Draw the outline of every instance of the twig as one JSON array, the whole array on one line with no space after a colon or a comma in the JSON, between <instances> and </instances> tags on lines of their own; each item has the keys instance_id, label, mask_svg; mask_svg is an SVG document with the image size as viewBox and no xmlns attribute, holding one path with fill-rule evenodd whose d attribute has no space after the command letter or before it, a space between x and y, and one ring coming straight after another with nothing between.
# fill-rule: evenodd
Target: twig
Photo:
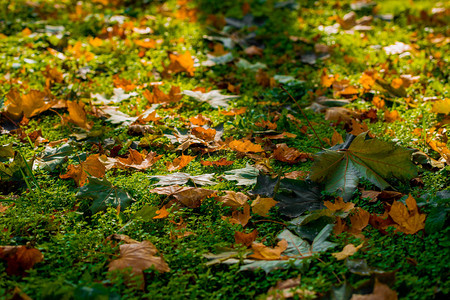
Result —
<instances>
[{"instance_id":1,"label":"twig","mask_svg":"<svg viewBox=\"0 0 450 300\"><path fill-rule=\"evenodd\" d=\"M318 136L314 128L310 122L308 118L301 107L295 99L283 86L284 85L280 85L280 88L286 92L298 107L300 110L303 116L306 120L309 126L313 131L322 148L324 148L324 146L322 143L322 142Z\"/></svg>"}]
</instances>

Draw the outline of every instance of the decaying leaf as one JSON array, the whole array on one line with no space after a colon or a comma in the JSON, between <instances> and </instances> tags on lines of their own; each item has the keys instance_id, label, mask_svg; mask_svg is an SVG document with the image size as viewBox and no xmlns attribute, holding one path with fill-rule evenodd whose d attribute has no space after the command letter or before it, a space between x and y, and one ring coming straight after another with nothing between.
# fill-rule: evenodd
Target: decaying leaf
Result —
<instances>
[{"instance_id":1,"label":"decaying leaf","mask_svg":"<svg viewBox=\"0 0 450 300\"><path fill-rule=\"evenodd\" d=\"M169 172L182 169L183 168L189 164L196 156L194 156L184 155L184 154L180 157L176 158L172 161L171 162L167 162L167 168Z\"/></svg>"},{"instance_id":2,"label":"decaying leaf","mask_svg":"<svg viewBox=\"0 0 450 300\"><path fill-rule=\"evenodd\" d=\"M271 248L261 243L254 243L251 245L253 252L254 253L247 257L259 260L276 260L280 259L282 253L286 250L288 246L288 242L283 239L278 242L277 247Z\"/></svg>"},{"instance_id":3,"label":"decaying leaf","mask_svg":"<svg viewBox=\"0 0 450 300\"><path fill-rule=\"evenodd\" d=\"M167 103L176 102L180 101L183 96L181 95L179 87L172 86L168 94L166 94L160 90L157 86L153 86L153 94L148 91L150 90L146 90L143 92L143 96L148 100L148 103L152 104Z\"/></svg>"},{"instance_id":4,"label":"decaying leaf","mask_svg":"<svg viewBox=\"0 0 450 300\"><path fill-rule=\"evenodd\" d=\"M355 204L350 202L347 202L347 203L343 201L342 197L337 197L334 203L332 203L329 201L325 201L324 204L329 210L334 211L340 211L347 212L351 210L355 207Z\"/></svg>"},{"instance_id":5,"label":"decaying leaf","mask_svg":"<svg viewBox=\"0 0 450 300\"><path fill-rule=\"evenodd\" d=\"M161 187L152 189L148 192L152 193L156 193L162 195L172 196L182 204L190 208L196 208L200 206L202 201L207 197L213 194L214 192L213 190L209 190L200 188L188 187L183 187L176 185L171 186Z\"/></svg>"},{"instance_id":6,"label":"decaying leaf","mask_svg":"<svg viewBox=\"0 0 450 300\"><path fill-rule=\"evenodd\" d=\"M9 275L16 275L25 276L27 270L31 269L36 263L43 261L43 255L38 249L32 248L28 248L25 246L0 246L0 260L6 261L6 273Z\"/></svg>"},{"instance_id":7,"label":"decaying leaf","mask_svg":"<svg viewBox=\"0 0 450 300\"><path fill-rule=\"evenodd\" d=\"M312 157L310 154L301 152L294 148L290 148L285 144L279 144L273 153L274 158L280 161L292 164L297 163L300 161L305 162Z\"/></svg>"},{"instance_id":8,"label":"decaying leaf","mask_svg":"<svg viewBox=\"0 0 450 300\"><path fill-rule=\"evenodd\" d=\"M218 197L217 200L222 203L222 204L230 207L234 209L244 206L244 204L246 204L249 199L246 195L240 192L229 191L225 191L226 195L224 196Z\"/></svg>"},{"instance_id":9,"label":"decaying leaf","mask_svg":"<svg viewBox=\"0 0 450 300\"><path fill-rule=\"evenodd\" d=\"M143 271L152 268L161 273L169 272L170 268L163 258L155 255L158 251L156 247L149 241L140 242L120 245L120 255L118 259L111 261L108 267L108 271L131 269L131 275L136 276L141 280L141 288L144 289L144 276Z\"/></svg>"},{"instance_id":10,"label":"decaying leaf","mask_svg":"<svg viewBox=\"0 0 450 300\"><path fill-rule=\"evenodd\" d=\"M236 231L234 235L235 240L235 244L241 244L248 247L254 242L258 234L258 232L256 229L249 233L247 233Z\"/></svg>"},{"instance_id":11,"label":"decaying leaf","mask_svg":"<svg viewBox=\"0 0 450 300\"><path fill-rule=\"evenodd\" d=\"M35 90L33 90L26 94L21 95L17 90L11 89L6 95L5 108L6 106L6 113L11 119L19 121L23 117L30 118L39 114L49 109L54 103L44 101L47 97L46 93Z\"/></svg>"},{"instance_id":12,"label":"decaying leaf","mask_svg":"<svg viewBox=\"0 0 450 300\"><path fill-rule=\"evenodd\" d=\"M250 140L242 139L244 140L235 140L231 141L228 145L232 150L244 153L252 152L255 153L263 152L264 151L261 145L252 143Z\"/></svg>"},{"instance_id":13,"label":"decaying leaf","mask_svg":"<svg viewBox=\"0 0 450 300\"><path fill-rule=\"evenodd\" d=\"M170 64L166 67L163 69L165 69L162 75L166 77L172 74L178 74L176 73L186 72L189 76L193 76L194 74L195 69L194 65L194 61L189 51L187 51L183 54L181 54L177 55L172 53L169 53Z\"/></svg>"}]
</instances>

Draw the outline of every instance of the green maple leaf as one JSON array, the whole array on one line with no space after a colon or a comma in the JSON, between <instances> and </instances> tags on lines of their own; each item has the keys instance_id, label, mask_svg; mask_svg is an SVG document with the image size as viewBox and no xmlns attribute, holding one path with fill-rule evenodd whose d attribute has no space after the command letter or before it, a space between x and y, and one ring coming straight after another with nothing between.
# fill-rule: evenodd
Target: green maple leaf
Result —
<instances>
[{"instance_id":1,"label":"green maple leaf","mask_svg":"<svg viewBox=\"0 0 450 300\"><path fill-rule=\"evenodd\" d=\"M79 192L76 195L77 198L84 199L89 199L93 200L93 204L89 207L93 214L106 209L109 206L116 207L120 206L122 209L130 205L133 200L131 196L125 191L119 188L112 185L106 178L100 179L93 177L89 177L89 183L80 188Z\"/></svg>"},{"instance_id":2,"label":"green maple leaf","mask_svg":"<svg viewBox=\"0 0 450 300\"><path fill-rule=\"evenodd\" d=\"M418 174L415 166L411 160L411 151L400 147L394 144L376 139L370 139L366 132L357 136L350 144L347 148L335 150L328 149L314 156L315 161L312 167L310 177L311 180L319 183L325 183L325 191L332 192L338 191L345 200L350 199L361 177L365 178L381 189L385 189L391 185L386 181L391 178L397 178L401 180L407 180L413 178Z\"/></svg>"}]
</instances>

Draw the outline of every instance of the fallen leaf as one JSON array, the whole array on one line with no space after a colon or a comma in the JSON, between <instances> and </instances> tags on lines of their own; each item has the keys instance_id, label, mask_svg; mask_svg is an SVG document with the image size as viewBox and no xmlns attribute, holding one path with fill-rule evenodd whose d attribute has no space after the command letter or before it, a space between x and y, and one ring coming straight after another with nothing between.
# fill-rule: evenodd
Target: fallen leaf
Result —
<instances>
[{"instance_id":1,"label":"fallen leaf","mask_svg":"<svg viewBox=\"0 0 450 300\"><path fill-rule=\"evenodd\" d=\"M351 227L349 231L351 233L355 235L359 235L365 227L369 224L370 214L370 213L365 210L361 208L357 208L352 211L354 212L349 218L351 223Z\"/></svg>"},{"instance_id":2,"label":"fallen leaf","mask_svg":"<svg viewBox=\"0 0 450 300\"><path fill-rule=\"evenodd\" d=\"M82 199L88 199L93 202L89 208L93 214L105 210L109 205L115 208L119 207L122 209L127 207L131 204L133 200L131 196L125 191L115 186L105 178L104 179L100 179L93 177L89 177L89 183L81 187L76 195L77 198Z\"/></svg>"},{"instance_id":3,"label":"fallen leaf","mask_svg":"<svg viewBox=\"0 0 450 300\"><path fill-rule=\"evenodd\" d=\"M223 216L222 218L227 220L231 223L234 224L238 224L244 227L246 226L251 217L250 214L250 207L251 206L246 203L245 203L242 211L238 210L233 211L231 217L227 217Z\"/></svg>"},{"instance_id":4,"label":"fallen leaf","mask_svg":"<svg viewBox=\"0 0 450 300\"><path fill-rule=\"evenodd\" d=\"M246 195L240 192L229 191L225 191L226 195L224 196L218 197L217 200L222 203L222 204L230 207L234 209L244 206L244 204L246 204L249 199Z\"/></svg>"},{"instance_id":5,"label":"fallen leaf","mask_svg":"<svg viewBox=\"0 0 450 300\"><path fill-rule=\"evenodd\" d=\"M227 145L232 149L232 150L244 153L253 152L253 153L264 152L263 147L262 149L261 145L252 143L250 140L242 139L240 140L234 140Z\"/></svg>"},{"instance_id":6,"label":"fallen leaf","mask_svg":"<svg viewBox=\"0 0 450 300\"><path fill-rule=\"evenodd\" d=\"M208 92L196 91L184 90L182 93L197 100L201 102L205 102L209 103L212 107L217 109L219 106L227 108L229 106L228 102L230 99L234 99L240 97L236 95L222 95L219 90L212 90Z\"/></svg>"},{"instance_id":7,"label":"fallen leaf","mask_svg":"<svg viewBox=\"0 0 450 300\"><path fill-rule=\"evenodd\" d=\"M153 94L148 90L143 91L143 96L147 99L149 104L169 103L176 102L180 101L181 100L183 96L180 92L180 88L178 87L172 86L168 94L166 94L159 89L158 86L153 86Z\"/></svg>"},{"instance_id":8,"label":"fallen leaf","mask_svg":"<svg viewBox=\"0 0 450 300\"><path fill-rule=\"evenodd\" d=\"M325 201L324 204L329 210L334 211L339 211L348 212L352 210L355 206L355 204L350 202L344 202L342 198L343 197L337 197L334 203L332 203L329 201Z\"/></svg>"},{"instance_id":9,"label":"fallen leaf","mask_svg":"<svg viewBox=\"0 0 450 300\"><path fill-rule=\"evenodd\" d=\"M216 130L212 128L208 128L206 129L202 127L193 127L191 131L193 135L200 139L201 139L208 142L213 141L216 135Z\"/></svg>"},{"instance_id":10,"label":"fallen leaf","mask_svg":"<svg viewBox=\"0 0 450 300\"><path fill-rule=\"evenodd\" d=\"M114 88L113 91L113 96L109 99L107 99L104 95L98 94L91 94L91 98L96 98L97 100L92 101L92 104L97 105L103 105L118 104L124 100L126 100L130 98L139 95L135 92L134 92L126 94L124 89L122 88Z\"/></svg>"},{"instance_id":11,"label":"fallen leaf","mask_svg":"<svg viewBox=\"0 0 450 300\"><path fill-rule=\"evenodd\" d=\"M396 110L388 111L390 110L385 110L384 113L384 118L387 123L390 123L396 121L400 119L398 111Z\"/></svg>"},{"instance_id":12,"label":"fallen leaf","mask_svg":"<svg viewBox=\"0 0 450 300\"><path fill-rule=\"evenodd\" d=\"M251 185L256 183L258 174L259 174L259 170L258 169L247 164L245 168L238 169L227 171L224 174L223 178L230 181L236 180L237 181L237 185Z\"/></svg>"},{"instance_id":13,"label":"fallen leaf","mask_svg":"<svg viewBox=\"0 0 450 300\"><path fill-rule=\"evenodd\" d=\"M264 217L268 215L268 213L272 207L279 203L272 198L260 198L260 196L259 196L252 202L251 206L252 208L252 212L256 214Z\"/></svg>"},{"instance_id":14,"label":"fallen leaf","mask_svg":"<svg viewBox=\"0 0 450 300\"><path fill-rule=\"evenodd\" d=\"M258 234L258 232L256 229L249 233L247 233L236 231L235 232L234 236L235 240L235 244L241 244L247 247L249 247L255 240Z\"/></svg>"},{"instance_id":15,"label":"fallen leaf","mask_svg":"<svg viewBox=\"0 0 450 300\"><path fill-rule=\"evenodd\" d=\"M61 179L73 178L77 186L81 187L87 182L88 176L92 176L97 178L101 178L105 176L106 167L100 162L98 154L90 156L83 162L78 165L74 165L72 164L68 166L68 170L66 174L60 175Z\"/></svg>"},{"instance_id":16,"label":"fallen leaf","mask_svg":"<svg viewBox=\"0 0 450 300\"><path fill-rule=\"evenodd\" d=\"M234 116L243 114L247 111L247 107L243 107L239 108L235 108L228 111L220 111L221 114L228 116Z\"/></svg>"},{"instance_id":17,"label":"fallen leaf","mask_svg":"<svg viewBox=\"0 0 450 300\"><path fill-rule=\"evenodd\" d=\"M187 207L191 208L195 208L200 207L202 201L207 197L213 194L216 191L199 188L189 187L181 187L177 185L171 185L173 186L161 187L152 189L148 192L152 193L156 193L162 195L173 196L179 202Z\"/></svg>"},{"instance_id":18,"label":"fallen leaf","mask_svg":"<svg viewBox=\"0 0 450 300\"><path fill-rule=\"evenodd\" d=\"M6 95L6 100L4 104L6 108L6 113L11 119L15 120L19 120L23 117L30 118L39 114L49 109L53 104L52 102L45 102L44 100L47 96L47 94L36 90L32 90L27 94L21 95L17 90L11 89Z\"/></svg>"},{"instance_id":19,"label":"fallen leaf","mask_svg":"<svg viewBox=\"0 0 450 300\"><path fill-rule=\"evenodd\" d=\"M251 57L254 56L258 56L262 57L263 53L263 49L253 45L253 46L248 47L244 50L245 54L246 54Z\"/></svg>"},{"instance_id":20,"label":"fallen leaf","mask_svg":"<svg viewBox=\"0 0 450 300\"><path fill-rule=\"evenodd\" d=\"M183 154L182 156L174 159L173 161L165 163L169 172L182 169L183 168L189 164L196 156L185 155Z\"/></svg>"},{"instance_id":21,"label":"fallen leaf","mask_svg":"<svg viewBox=\"0 0 450 300\"><path fill-rule=\"evenodd\" d=\"M162 257L154 256L158 251L152 243L148 241L142 241L144 242L120 245L120 255L118 259L112 260L108 266L108 271L131 269L131 275L138 276L142 283L140 289L144 289L144 276L143 271L152 267L161 273L167 272L171 271L169 267Z\"/></svg>"},{"instance_id":22,"label":"fallen leaf","mask_svg":"<svg viewBox=\"0 0 450 300\"><path fill-rule=\"evenodd\" d=\"M280 161L292 164L297 163L300 161L305 163L308 159L312 159L310 154L298 151L297 149L288 147L287 145L283 143L284 144L278 144L276 148L273 153L274 158Z\"/></svg>"},{"instance_id":23,"label":"fallen leaf","mask_svg":"<svg viewBox=\"0 0 450 300\"><path fill-rule=\"evenodd\" d=\"M201 114L198 115L194 117L190 117L189 120L193 125L202 126L207 124L211 122L211 120L210 119L206 117Z\"/></svg>"},{"instance_id":24,"label":"fallen leaf","mask_svg":"<svg viewBox=\"0 0 450 300\"><path fill-rule=\"evenodd\" d=\"M214 179L213 174L191 175L187 173L183 173L179 172L180 173L174 173L166 175L152 176L151 175L150 179L157 179L160 181L154 185L160 186L177 185L181 185L186 184L190 179L194 184L199 185L213 185L218 184L212 180Z\"/></svg>"},{"instance_id":25,"label":"fallen leaf","mask_svg":"<svg viewBox=\"0 0 450 300\"><path fill-rule=\"evenodd\" d=\"M88 130L92 128L92 123L88 123L86 113L84 109L84 104L80 104L76 102L72 101L66 101L67 105L69 114L70 122L71 122L80 127Z\"/></svg>"},{"instance_id":26,"label":"fallen leaf","mask_svg":"<svg viewBox=\"0 0 450 300\"><path fill-rule=\"evenodd\" d=\"M31 269L36 263L43 261L43 255L38 249L32 248L28 248L25 246L0 246L0 259L6 261L6 272L9 276L14 275L25 276L27 270Z\"/></svg>"},{"instance_id":27,"label":"fallen leaf","mask_svg":"<svg viewBox=\"0 0 450 300\"><path fill-rule=\"evenodd\" d=\"M411 160L411 151L402 148L394 144L375 139L369 139L368 133L361 133L348 145L347 141L343 145L347 144L346 148L338 150L332 150L328 149L318 153L314 157L314 163L311 170L310 179L316 182L325 184L325 189L330 192L338 191L342 196L346 200L350 199L357 186L360 177L364 177L379 188L384 189L391 185L385 180L394 177L401 179L410 179L415 177L417 173L416 167Z\"/></svg>"},{"instance_id":28,"label":"fallen leaf","mask_svg":"<svg viewBox=\"0 0 450 300\"><path fill-rule=\"evenodd\" d=\"M170 64L166 67L164 66L163 78L165 74L166 75L165 77L172 74L176 74L178 73L185 72L190 76L194 76L195 67L194 66L194 60L193 60L189 51L187 51L183 54L181 54L177 55L172 53L169 53Z\"/></svg>"},{"instance_id":29,"label":"fallen leaf","mask_svg":"<svg viewBox=\"0 0 450 300\"><path fill-rule=\"evenodd\" d=\"M432 112L442 114L446 114L446 115L450 114L450 98L445 98L447 99L437 101L433 103Z\"/></svg>"},{"instance_id":30,"label":"fallen leaf","mask_svg":"<svg viewBox=\"0 0 450 300\"><path fill-rule=\"evenodd\" d=\"M345 246L341 252L332 253L333 256L338 260L342 260L355 254L363 245L364 244L360 244L360 245L356 247L352 244L349 244Z\"/></svg>"},{"instance_id":31,"label":"fallen leaf","mask_svg":"<svg viewBox=\"0 0 450 300\"><path fill-rule=\"evenodd\" d=\"M156 211L156 215L157 214L153 219L161 219L166 218L169 214L169 213L166 208L166 206L163 206L162 208Z\"/></svg>"},{"instance_id":32,"label":"fallen leaf","mask_svg":"<svg viewBox=\"0 0 450 300\"><path fill-rule=\"evenodd\" d=\"M145 150L142 154L137 151L133 149L129 149L129 155L125 158L118 157L115 162L114 167L123 169L130 168L140 170L144 170L148 169L157 161L163 156L159 155L155 152L151 152L147 153Z\"/></svg>"},{"instance_id":33,"label":"fallen leaf","mask_svg":"<svg viewBox=\"0 0 450 300\"><path fill-rule=\"evenodd\" d=\"M251 258L262 260L275 260L280 259L281 255L281 253L285 251L286 250L288 246L288 242L284 239L280 240L277 245L273 248L268 247L261 243L254 243L251 245L253 252L254 253L248 257Z\"/></svg>"},{"instance_id":34,"label":"fallen leaf","mask_svg":"<svg viewBox=\"0 0 450 300\"><path fill-rule=\"evenodd\" d=\"M418 208L415 199L410 195L405 201L407 206L405 206L402 202L394 201L389 212L389 216L398 224L397 228L406 234L413 234L425 228L425 221L426 215L418 213Z\"/></svg>"}]
</instances>

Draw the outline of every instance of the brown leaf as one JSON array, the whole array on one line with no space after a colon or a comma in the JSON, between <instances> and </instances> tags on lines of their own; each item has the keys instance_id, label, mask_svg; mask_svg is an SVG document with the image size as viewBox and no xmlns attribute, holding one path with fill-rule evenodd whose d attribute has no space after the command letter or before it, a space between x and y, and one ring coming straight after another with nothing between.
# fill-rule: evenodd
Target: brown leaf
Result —
<instances>
[{"instance_id":1,"label":"brown leaf","mask_svg":"<svg viewBox=\"0 0 450 300\"><path fill-rule=\"evenodd\" d=\"M273 248L268 247L261 243L254 243L250 246L252 246L253 254L247 257L260 260L276 260L280 259L281 255L281 253L285 251L287 249L288 243L285 239L282 239L282 240L278 242L277 246Z\"/></svg>"},{"instance_id":2,"label":"brown leaf","mask_svg":"<svg viewBox=\"0 0 450 300\"><path fill-rule=\"evenodd\" d=\"M106 169L102 162L99 159L99 155L95 154L88 157L85 161L78 165L69 165L67 173L59 176L62 179L73 178L77 186L81 187L86 183L88 175L95 176L93 177L101 178L105 176Z\"/></svg>"},{"instance_id":3,"label":"brown leaf","mask_svg":"<svg viewBox=\"0 0 450 300\"><path fill-rule=\"evenodd\" d=\"M418 208L415 199L410 195L405 201L407 206L405 206L402 202L394 201L389 212L389 216L398 224L397 228L406 234L413 234L425 228L425 221L426 215L418 213Z\"/></svg>"},{"instance_id":4,"label":"brown leaf","mask_svg":"<svg viewBox=\"0 0 450 300\"><path fill-rule=\"evenodd\" d=\"M264 151L261 146L262 145L252 143L251 141L244 139L240 140L235 140L229 143L229 145L228 145L232 150L244 153L250 152L259 153L257 152L262 152Z\"/></svg>"},{"instance_id":5,"label":"brown leaf","mask_svg":"<svg viewBox=\"0 0 450 300\"><path fill-rule=\"evenodd\" d=\"M276 149L274 150L273 154L274 158L280 161L292 164L299 162L299 161L304 162L311 158L310 154L298 151L297 149L288 147L287 145L283 143L284 144L278 144Z\"/></svg>"},{"instance_id":6,"label":"brown leaf","mask_svg":"<svg viewBox=\"0 0 450 300\"><path fill-rule=\"evenodd\" d=\"M225 191L226 195L217 198L218 201L224 203L222 204L230 207L234 209L241 207L245 205L249 199L246 195L240 192L229 191Z\"/></svg>"},{"instance_id":7,"label":"brown leaf","mask_svg":"<svg viewBox=\"0 0 450 300\"><path fill-rule=\"evenodd\" d=\"M80 104L76 102L72 101L67 101L67 105L69 114L70 122L71 122L80 127L88 130L92 128L92 124L88 124L86 113L84 109L84 104Z\"/></svg>"},{"instance_id":8,"label":"brown leaf","mask_svg":"<svg viewBox=\"0 0 450 300\"><path fill-rule=\"evenodd\" d=\"M235 108L228 111L220 111L221 114L228 116L233 116L240 115L245 113L247 109L247 107L242 107L240 108Z\"/></svg>"},{"instance_id":9,"label":"brown leaf","mask_svg":"<svg viewBox=\"0 0 450 300\"><path fill-rule=\"evenodd\" d=\"M255 122L255 125L259 127L266 128L270 130L275 130L277 128L277 124L266 120L260 120L262 121Z\"/></svg>"},{"instance_id":10,"label":"brown leaf","mask_svg":"<svg viewBox=\"0 0 450 300\"><path fill-rule=\"evenodd\" d=\"M232 212L232 216L230 217L222 217L222 219L227 219L230 223L235 224L239 224L243 227L245 227L250 219L251 218L250 213L250 205L249 205L246 203L245 203L242 211L237 210Z\"/></svg>"},{"instance_id":11,"label":"brown leaf","mask_svg":"<svg viewBox=\"0 0 450 300\"><path fill-rule=\"evenodd\" d=\"M355 235L359 235L362 231L368 224L369 223L370 213L361 208L356 208L354 211L355 213L349 217L351 223L351 227L349 231L351 233Z\"/></svg>"},{"instance_id":12,"label":"brown leaf","mask_svg":"<svg viewBox=\"0 0 450 300\"><path fill-rule=\"evenodd\" d=\"M7 275L16 275L25 276L26 272L25 271L30 269L37 263L43 261L43 254L38 250L34 248L28 248L25 246L0 246L0 259L5 260L7 264L6 271Z\"/></svg>"},{"instance_id":13,"label":"brown leaf","mask_svg":"<svg viewBox=\"0 0 450 300\"><path fill-rule=\"evenodd\" d=\"M276 201L272 198L260 198L259 196L252 202L251 206L252 208L252 212L258 215L263 216L267 216L270 209L278 203L277 201Z\"/></svg>"},{"instance_id":14,"label":"brown leaf","mask_svg":"<svg viewBox=\"0 0 450 300\"><path fill-rule=\"evenodd\" d=\"M396 110L388 111L390 110L385 110L384 113L384 117L385 121L389 123L399 120L400 118L398 111Z\"/></svg>"},{"instance_id":15,"label":"brown leaf","mask_svg":"<svg viewBox=\"0 0 450 300\"><path fill-rule=\"evenodd\" d=\"M352 129L349 133L356 136L364 132L366 132L369 130L367 124L363 123L360 123L353 119L351 121L352 125Z\"/></svg>"},{"instance_id":16,"label":"brown leaf","mask_svg":"<svg viewBox=\"0 0 450 300\"><path fill-rule=\"evenodd\" d=\"M241 244L247 246L245 247L249 247L255 240L258 234L258 232L256 229L249 233L245 233L237 231L235 232L234 236L235 240L235 244Z\"/></svg>"},{"instance_id":17,"label":"brown leaf","mask_svg":"<svg viewBox=\"0 0 450 300\"><path fill-rule=\"evenodd\" d=\"M139 243L126 244L120 245L120 254L119 258L110 262L108 269L109 271L131 269L131 275L138 276L142 283L141 288L143 289L144 276L143 271L152 267L161 273L170 271L169 267L162 257L154 256L158 251L152 243L148 241L144 241Z\"/></svg>"},{"instance_id":18,"label":"brown leaf","mask_svg":"<svg viewBox=\"0 0 450 300\"><path fill-rule=\"evenodd\" d=\"M344 202L342 197L338 197L335 199L335 203L331 203L330 201L325 201L324 204L329 210L334 211L340 211L347 212L351 210L355 207L355 204L350 202Z\"/></svg>"},{"instance_id":19,"label":"brown leaf","mask_svg":"<svg viewBox=\"0 0 450 300\"><path fill-rule=\"evenodd\" d=\"M262 57L263 53L263 49L253 45L254 46L247 47L244 51L247 55L251 57L254 56L258 56Z\"/></svg>"},{"instance_id":20,"label":"brown leaf","mask_svg":"<svg viewBox=\"0 0 450 300\"><path fill-rule=\"evenodd\" d=\"M183 187L176 185L173 186L161 187L150 190L150 193L156 193L161 195L165 195L172 196L182 204L190 208L196 208L200 206L202 201L207 197L213 194L216 191L199 188L189 187Z\"/></svg>"},{"instance_id":21,"label":"brown leaf","mask_svg":"<svg viewBox=\"0 0 450 300\"><path fill-rule=\"evenodd\" d=\"M137 151L133 149L129 149L129 153L127 158L120 158L122 157L117 158L115 165L116 168L126 169L127 168L133 168L139 170L145 170L149 168L157 161L163 156L159 155L155 152L146 153L145 149L142 154Z\"/></svg>"},{"instance_id":22,"label":"brown leaf","mask_svg":"<svg viewBox=\"0 0 450 300\"><path fill-rule=\"evenodd\" d=\"M21 95L17 90L11 89L6 96L5 106L6 108L6 113L11 119L15 120L19 120L23 117L30 118L43 112L47 110L51 107L53 103L43 101L47 97L46 93L35 90L31 90L28 94Z\"/></svg>"},{"instance_id":23,"label":"brown leaf","mask_svg":"<svg viewBox=\"0 0 450 300\"><path fill-rule=\"evenodd\" d=\"M207 124L212 121L210 119L206 117L201 114L198 115L194 117L190 117L189 120L193 125L202 126Z\"/></svg>"},{"instance_id":24,"label":"brown leaf","mask_svg":"<svg viewBox=\"0 0 450 300\"><path fill-rule=\"evenodd\" d=\"M286 173L284 175L285 178L294 179L304 180L309 175L309 171L294 171Z\"/></svg>"},{"instance_id":25,"label":"brown leaf","mask_svg":"<svg viewBox=\"0 0 450 300\"><path fill-rule=\"evenodd\" d=\"M196 156L191 156L182 154L182 156L178 158L176 158L171 162L167 162L166 164L168 171L172 171L179 170L183 168L189 164Z\"/></svg>"},{"instance_id":26,"label":"brown leaf","mask_svg":"<svg viewBox=\"0 0 450 300\"><path fill-rule=\"evenodd\" d=\"M390 287L385 284L381 283L376 278L374 289L372 294L363 295L355 294L352 296L351 300L397 300L398 298L397 293L389 288Z\"/></svg>"}]
</instances>

